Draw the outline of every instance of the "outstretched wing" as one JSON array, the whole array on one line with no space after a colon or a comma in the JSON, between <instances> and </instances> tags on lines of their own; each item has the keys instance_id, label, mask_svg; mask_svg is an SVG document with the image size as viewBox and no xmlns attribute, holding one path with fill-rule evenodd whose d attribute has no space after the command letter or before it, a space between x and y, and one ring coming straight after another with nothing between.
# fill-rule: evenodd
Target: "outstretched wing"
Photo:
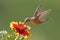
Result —
<instances>
[{"instance_id":1,"label":"outstretched wing","mask_svg":"<svg viewBox=\"0 0 60 40\"><path fill-rule=\"evenodd\" d=\"M39 19L45 18L49 13L50 13L51 9L49 9L45 11L40 14Z\"/></svg>"},{"instance_id":2,"label":"outstretched wing","mask_svg":"<svg viewBox=\"0 0 60 40\"><path fill-rule=\"evenodd\" d=\"M33 16L36 17L39 13L40 15L40 11L41 13L43 8L42 5L39 5L36 10Z\"/></svg>"}]
</instances>

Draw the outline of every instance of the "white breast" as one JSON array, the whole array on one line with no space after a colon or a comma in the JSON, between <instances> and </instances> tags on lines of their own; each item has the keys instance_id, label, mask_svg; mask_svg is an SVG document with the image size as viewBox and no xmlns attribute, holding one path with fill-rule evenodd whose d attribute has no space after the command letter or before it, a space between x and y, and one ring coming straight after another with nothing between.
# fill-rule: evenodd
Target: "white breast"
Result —
<instances>
[{"instance_id":1,"label":"white breast","mask_svg":"<svg viewBox=\"0 0 60 40\"><path fill-rule=\"evenodd\" d=\"M30 19L35 19L35 17L31 17Z\"/></svg>"}]
</instances>

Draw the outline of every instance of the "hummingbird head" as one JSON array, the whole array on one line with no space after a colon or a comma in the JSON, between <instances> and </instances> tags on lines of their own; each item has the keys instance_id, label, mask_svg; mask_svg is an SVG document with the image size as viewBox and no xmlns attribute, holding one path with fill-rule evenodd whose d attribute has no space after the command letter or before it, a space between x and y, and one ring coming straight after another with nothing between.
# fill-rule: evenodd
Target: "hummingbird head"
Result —
<instances>
[{"instance_id":1,"label":"hummingbird head","mask_svg":"<svg viewBox=\"0 0 60 40\"><path fill-rule=\"evenodd\" d=\"M27 17L24 21L26 24L26 22L30 22L31 19Z\"/></svg>"}]
</instances>

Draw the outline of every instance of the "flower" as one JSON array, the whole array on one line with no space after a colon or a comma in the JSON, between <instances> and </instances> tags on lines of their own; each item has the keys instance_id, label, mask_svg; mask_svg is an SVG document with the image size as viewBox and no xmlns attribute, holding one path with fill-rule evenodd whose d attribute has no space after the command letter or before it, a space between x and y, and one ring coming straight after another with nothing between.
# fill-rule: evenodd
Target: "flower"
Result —
<instances>
[{"instance_id":1,"label":"flower","mask_svg":"<svg viewBox=\"0 0 60 40\"><path fill-rule=\"evenodd\" d=\"M6 30L2 30L1 32L0 30L0 38L2 38L2 40L7 40L4 38L4 34L5 36L8 32Z\"/></svg>"},{"instance_id":2,"label":"flower","mask_svg":"<svg viewBox=\"0 0 60 40\"><path fill-rule=\"evenodd\" d=\"M17 23L19 22L14 22L14 21L10 23L10 28L16 32L17 35L18 33L18 35L23 37L26 38L30 36L31 36L28 30L30 30L31 27L26 25L25 26L23 22L21 22Z\"/></svg>"},{"instance_id":3,"label":"flower","mask_svg":"<svg viewBox=\"0 0 60 40\"><path fill-rule=\"evenodd\" d=\"M7 34L7 31L6 30L2 30L1 32L0 30L0 34Z\"/></svg>"},{"instance_id":4,"label":"flower","mask_svg":"<svg viewBox=\"0 0 60 40\"><path fill-rule=\"evenodd\" d=\"M0 30L0 37L4 37L2 36L7 34L7 31L6 30L2 30L1 32Z\"/></svg>"}]
</instances>

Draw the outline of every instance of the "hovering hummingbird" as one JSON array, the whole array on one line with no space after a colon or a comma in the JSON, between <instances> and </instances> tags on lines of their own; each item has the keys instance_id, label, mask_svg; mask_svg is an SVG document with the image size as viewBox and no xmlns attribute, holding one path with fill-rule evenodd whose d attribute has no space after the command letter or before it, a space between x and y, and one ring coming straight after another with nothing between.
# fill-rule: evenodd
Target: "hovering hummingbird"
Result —
<instances>
[{"instance_id":1,"label":"hovering hummingbird","mask_svg":"<svg viewBox=\"0 0 60 40\"><path fill-rule=\"evenodd\" d=\"M46 17L49 13L50 13L51 9L47 9L47 10L42 12L43 7L41 6L43 5L39 5L36 10L33 16L30 18L26 17L28 18L25 18L24 22L27 23L31 23L37 25L41 24L48 20Z\"/></svg>"}]
</instances>

